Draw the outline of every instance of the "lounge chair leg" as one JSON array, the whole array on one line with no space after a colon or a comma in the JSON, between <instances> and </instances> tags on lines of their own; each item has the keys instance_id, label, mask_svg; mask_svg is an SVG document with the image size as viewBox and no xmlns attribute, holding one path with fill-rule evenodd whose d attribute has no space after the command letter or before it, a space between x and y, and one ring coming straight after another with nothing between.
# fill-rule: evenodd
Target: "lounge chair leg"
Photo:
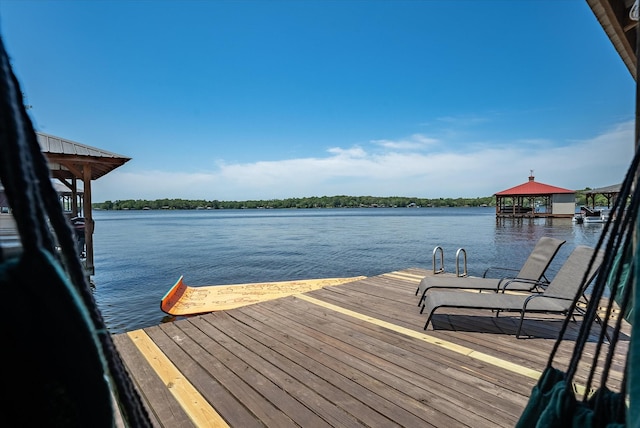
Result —
<instances>
[{"instance_id":1,"label":"lounge chair leg","mask_svg":"<svg viewBox=\"0 0 640 428\"><path fill-rule=\"evenodd\" d=\"M609 335L607 327L604 323L600 316L597 313L595 316L596 323L600 325L601 328L604 332L604 334L608 342L611 343L611 339Z\"/></svg>"},{"instance_id":2,"label":"lounge chair leg","mask_svg":"<svg viewBox=\"0 0 640 428\"><path fill-rule=\"evenodd\" d=\"M420 309L420 314L422 314L425 308L425 304L422 304L421 311Z\"/></svg>"},{"instance_id":3,"label":"lounge chair leg","mask_svg":"<svg viewBox=\"0 0 640 428\"><path fill-rule=\"evenodd\" d=\"M425 295L424 292L420 299L418 305L419 306L421 306L423 304L425 297Z\"/></svg>"},{"instance_id":4,"label":"lounge chair leg","mask_svg":"<svg viewBox=\"0 0 640 428\"><path fill-rule=\"evenodd\" d=\"M520 320L516 334L516 338L520 339L520 335L523 323L524 317L524 311L522 311L521 314Z\"/></svg>"},{"instance_id":5,"label":"lounge chair leg","mask_svg":"<svg viewBox=\"0 0 640 428\"><path fill-rule=\"evenodd\" d=\"M435 307L428 316L427 319L427 320L424 326L423 330L427 330L427 328L431 321L431 319L435 310ZM424 305L423 308L424 310Z\"/></svg>"}]
</instances>

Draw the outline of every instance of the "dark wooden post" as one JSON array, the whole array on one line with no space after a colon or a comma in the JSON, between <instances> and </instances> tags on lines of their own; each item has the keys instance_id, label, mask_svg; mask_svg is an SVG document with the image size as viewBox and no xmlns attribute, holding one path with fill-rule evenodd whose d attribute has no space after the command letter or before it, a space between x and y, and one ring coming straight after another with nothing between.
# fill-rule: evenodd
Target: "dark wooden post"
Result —
<instances>
[{"instance_id":1,"label":"dark wooden post","mask_svg":"<svg viewBox=\"0 0 640 428\"><path fill-rule=\"evenodd\" d=\"M85 220L85 239L86 251L85 268L88 276L95 274L93 244L93 240L94 222L92 216L91 191L91 165L87 163L83 167L83 179L84 183L83 204L83 212Z\"/></svg>"}]
</instances>

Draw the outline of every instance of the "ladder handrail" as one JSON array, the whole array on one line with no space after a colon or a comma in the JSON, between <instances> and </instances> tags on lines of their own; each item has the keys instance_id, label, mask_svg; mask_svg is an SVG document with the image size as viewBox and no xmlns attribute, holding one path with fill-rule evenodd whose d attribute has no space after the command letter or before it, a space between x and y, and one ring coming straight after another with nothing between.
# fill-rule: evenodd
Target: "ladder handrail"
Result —
<instances>
[{"instance_id":1,"label":"ladder handrail","mask_svg":"<svg viewBox=\"0 0 640 428\"><path fill-rule=\"evenodd\" d=\"M436 274L444 272L445 268L444 267L444 254L443 250L441 246L436 246L433 250L433 258L432 256L433 264L433 274ZM436 271L436 252L440 251L440 269Z\"/></svg>"},{"instance_id":2,"label":"ladder handrail","mask_svg":"<svg viewBox=\"0 0 640 428\"><path fill-rule=\"evenodd\" d=\"M467 254L465 249L461 248L459 248L456 253L456 276L460 277L461 276L465 277L468 275L467 272ZM464 255L464 270L462 275L460 275L459 270L459 258L461 251Z\"/></svg>"}]
</instances>

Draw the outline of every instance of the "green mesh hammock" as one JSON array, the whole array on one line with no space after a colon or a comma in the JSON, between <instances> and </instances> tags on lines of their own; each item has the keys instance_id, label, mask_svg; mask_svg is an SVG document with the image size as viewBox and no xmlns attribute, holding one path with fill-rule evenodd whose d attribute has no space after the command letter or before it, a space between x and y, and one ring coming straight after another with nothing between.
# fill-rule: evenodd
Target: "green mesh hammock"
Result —
<instances>
[{"instance_id":1,"label":"green mesh hammock","mask_svg":"<svg viewBox=\"0 0 640 428\"><path fill-rule=\"evenodd\" d=\"M640 383L638 376L640 349L637 335L633 329L626 362L625 376L619 391L612 391L607 386L608 376L624 318L633 326L640 325L637 311L633 310L636 300L639 256L637 242L640 199L640 149L632 161L609 219L604 228L595 251L604 250L604 258L583 318L567 371L560 370L552 364L567 327L572 318L570 312L566 319L540 379L533 389L528 403L516 427L612 427L637 426L640 422L640 407L638 402ZM574 391L573 381L578 365L582 360L589 364L590 371L584 393L581 397ZM593 329L598 328L599 334L594 356L586 356L584 349ZM605 316L602 320L597 314L607 289L609 290ZM602 362L603 368L596 388L591 388L595 383L597 362ZM620 307L620 316L614 319L614 302ZM573 309L582 294L580 290L573 303Z\"/></svg>"},{"instance_id":2,"label":"green mesh hammock","mask_svg":"<svg viewBox=\"0 0 640 428\"><path fill-rule=\"evenodd\" d=\"M571 317L571 311L565 320L559 337L549 357L547 365L537 384L533 389L528 403L517 423L517 427L620 427L627 426L640 427L640 338L634 327L640 326L640 316L635 307L640 300L640 292L637 285L640 277L640 89L636 81L636 151L610 215L595 250L604 249L604 259L590 298L573 351L571 359L565 372L553 366L554 359ZM625 373L618 391L612 391L606 386L623 319L629 322L632 328L626 359ZM591 367L584 392L580 397L574 392L573 381L578 365L581 361ZM583 350L594 325L599 323L600 331L594 355L588 357ZM597 314L606 288L609 292L605 318L601 319ZM612 316L615 303L619 306L620 314L615 321ZM595 383L598 362L602 367L602 371ZM640 70L640 54L636 47L636 62ZM636 44L640 48L640 32L636 32ZM580 295L573 302L574 308ZM634 7L638 8L638 0Z\"/></svg>"},{"instance_id":3,"label":"green mesh hammock","mask_svg":"<svg viewBox=\"0 0 640 428\"><path fill-rule=\"evenodd\" d=\"M22 254L5 257L0 248L0 283L6 303L3 307L3 368L3 383L7 388L0 405L4 420L19 426L108 427L119 425L142 427L151 426L148 415L116 350L95 303L75 246L72 231L66 220L51 181L48 164L42 153L30 120L25 110L19 85L12 71L4 45L0 43L0 178L15 219L22 246Z\"/></svg>"}]
</instances>

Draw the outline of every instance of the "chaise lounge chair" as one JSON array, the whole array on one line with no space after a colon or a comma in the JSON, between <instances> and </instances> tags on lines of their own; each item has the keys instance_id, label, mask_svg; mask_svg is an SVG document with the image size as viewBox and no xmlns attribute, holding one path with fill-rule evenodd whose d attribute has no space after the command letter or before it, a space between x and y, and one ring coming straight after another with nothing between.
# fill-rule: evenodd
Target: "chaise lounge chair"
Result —
<instances>
[{"instance_id":1,"label":"chaise lounge chair","mask_svg":"<svg viewBox=\"0 0 640 428\"><path fill-rule=\"evenodd\" d=\"M434 288L492 290L497 292L506 289L524 291L532 291L540 288L541 284L549 283L544 274L560 248L566 241L548 237L541 237L523 265L519 272L515 269L492 267L486 269L482 277L461 277L429 276L422 279L416 291L416 295L420 294L419 307L423 302L427 291ZM511 276L499 278L487 278L488 272L493 269L506 271L517 272L516 276Z\"/></svg>"},{"instance_id":2,"label":"chaise lounge chair","mask_svg":"<svg viewBox=\"0 0 640 428\"><path fill-rule=\"evenodd\" d=\"M520 319L516 335L519 339L525 313L568 314L573 301L579 293L583 293L581 297L586 299L584 292L587 286L595 277L602 262L603 253L599 252L590 269L585 283L582 283L595 249L585 246L578 246L573 251L553 279L542 293L530 294L488 293L472 293L461 291L447 291L435 290L425 296L423 307L427 314L427 319L424 329L426 330L436 309L444 307L493 310L498 313L503 312L520 312Z\"/></svg>"}]
</instances>

